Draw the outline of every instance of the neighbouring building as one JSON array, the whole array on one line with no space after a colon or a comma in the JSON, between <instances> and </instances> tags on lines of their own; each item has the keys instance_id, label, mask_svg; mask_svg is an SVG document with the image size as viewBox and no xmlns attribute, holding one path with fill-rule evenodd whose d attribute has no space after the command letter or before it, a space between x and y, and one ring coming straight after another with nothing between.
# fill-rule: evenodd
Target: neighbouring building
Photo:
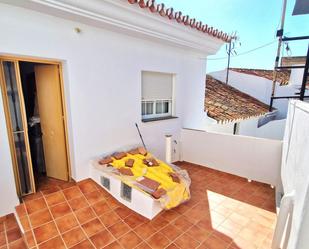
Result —
<instances>
[{"instance_id":1,"label":"neighbouring building","mask_svg":"<svg viewBox=\"0 0 309 249\"><path fill-rule=\"evenodd\" d=\"M272 90L273 70L259 69L235 68L231 68L229 74L229 80L228 84L243 92L248 94L269 105ZM277 78L275 96L290 96L297 95L300 91L300 87L302 83L303 73L304 69L283 69L277 72ZM274 101L274 106L278 111L277 119L284 119L286 116L288 103L288 99L279 99ZM281 65L304 65L305 57L283 57ZM210 73L213 77L225 83L226 75L226 70Z\"/></svg>"},{"instance_id":2,"label":"neighbouring building","mask_svg":"<svg viewBox=\"0 0 309 249\"><path fill-rule=\"evenodd\" d=\"M244 93L245 93L257 99L263 103L269 106L272 89L273 70L259 69L235 68L231 68L229 74L229 80L228 85L233 87ZM257 128L258 118L254 121L248 120L245 131L243 129L243 135L249 135L268 138L279 139L283 139L286 115L287 115L288 99L278 99L274 101L273 106L277 112L274 120L261 127ZM291 70L285 69L278 72L276 85L275 96L293 96L299 94L303 75L303 69L293 69ZM282 65L304 65L305 59L304 57L284 57L282 60ZM226 70L209 73L213 78L225 83L226 75ZM309 90L306 90L306 95L308 95Z\"/></svg>"},{"instance_id":3,"label":"neighbouring building","mask_svg":"<svg viewBox=\"0 0 309 249\"><path fill-rule=\"evenodd\" d=\"M229 134L241 135L265 138L278 139L282 139L282 131L278 130L274 131L270 129L268 125L260 127L258 127L258 123L259 119L269 113L269 106L257 99L239 90L216 79L209 75L206 76L205 101L205 110L209 119L204 129L209 132L219 132Z\"/></svg>"}]
</instances>

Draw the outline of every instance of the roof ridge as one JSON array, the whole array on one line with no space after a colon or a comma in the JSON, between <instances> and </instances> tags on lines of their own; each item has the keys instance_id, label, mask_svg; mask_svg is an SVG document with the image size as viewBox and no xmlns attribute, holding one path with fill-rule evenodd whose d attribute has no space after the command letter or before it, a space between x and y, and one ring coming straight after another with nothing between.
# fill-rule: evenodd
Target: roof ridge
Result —
<instances>
[{"instance_id":1,"label":"roof ridge","mask_svg":"<svg viewBox=\"0 0 309 249\"><path fill-rule=\"evenodd\" d=\"M272 81L273 79L273 74L274 70L268 69L258 69L238 68L230 68L231 71L243 74L251 75L264 78ZM290 69L280 69L282 70L277 70L276 82L277 82L281 85L286 85L289 83L291 71Z\"/></svg>"},{"instance_id":2,"label":"roof ridge","mask_svg":"<svg viewBox=\"0 0 309 249\"><path fill-rule=\"evenodd\" d=\"M151 13L156 13L163 17L165 17L171 20L176 20L179 24L183 24L199 31L217 38L225 42L229 42L230 41L232 37L226 33L215 28L206 24L202 23L202 21L198 21L194 18L190 18L190 16L189 15L185 15L180 11L175 11L172 7L168 8L166 8L164 3L157 4L156 5L155 0L126 0L131 4L135 4L139 6L140 8L145 9L149 9Z\"/></svg>"},{"instance_id":3,"label":"roof ridge","mask_svg":"<svg viewBox=\"0 0 309 249\"><path fill-rule=\"evenodd\" d=\"M237 67L231 67L228 69L233 70L235 69L236 71L237 69L244 70L260 70L269 71L273 71L273 69L269 69L255 68L251 68Z\"/></svg>"}]
</instances>

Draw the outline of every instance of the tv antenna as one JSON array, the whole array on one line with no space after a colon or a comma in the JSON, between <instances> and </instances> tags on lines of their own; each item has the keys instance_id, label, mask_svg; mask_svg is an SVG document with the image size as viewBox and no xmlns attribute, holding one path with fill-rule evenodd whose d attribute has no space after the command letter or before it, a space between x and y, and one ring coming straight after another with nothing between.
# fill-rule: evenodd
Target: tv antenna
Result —
<instances>
[{"instance_id":1,"label":"tv antenna","mask_svg":"<svg viewBox=\"0 0 309 249\"><path fill-rule=\"evenodd\" d=\"M235 56L237 55L236 48L241 46L241 44L239 36L237 35L237 31L233 31L231 35L231 38L228 44L226 44L226 51L228 55L227 73L226 74L226 84L228 84L229 76L230 63L231 55Z\"/></svg>"}]
</instances>

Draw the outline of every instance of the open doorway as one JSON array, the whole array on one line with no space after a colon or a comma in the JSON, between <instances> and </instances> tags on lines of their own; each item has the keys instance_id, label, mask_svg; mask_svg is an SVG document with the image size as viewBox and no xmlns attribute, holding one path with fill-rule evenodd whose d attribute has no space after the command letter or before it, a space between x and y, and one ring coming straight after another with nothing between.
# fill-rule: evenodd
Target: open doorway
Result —
<instances>
[{"instance_id":1,"label":"open doorway","mask_svg":"<svg viewBox=\"0 0 309 249\"><path fill-rule=\"evenodd\" d=\"M30 61L0 57L0 72L2 72L1 85L5 110L12 157L17 190L20 196L22 196L51 187L55 185L60 185L70 180L69 167L69 162L66 123L61 75L61 63L54 63Z\"/></svg>"},{"instance_id":2,"label":"open doorway","mask_svg":"<svg viewBox=\"0 0 309 249\"><path fill-rule=\"evenodd\" d=\"M36 85L34 67L35 63L23 62L19 62L20 77L22 85L22 89L24 100L25 110L27 121L28 136L29 142L31 159L34 178L36 189L39 190L46 178L46 168L44 154L44 150L42 136L41 124L38 103Z\"/></svg>"},{"instance_id":3,"label":"open doorway","mask_svg":"<svg viewBox=\"0 0 309 249\"><path fill-rule=\"evenodd\" d=\"M68 171L64 123L59 73L59 69L57 65L52 65L21 61L19 64L19 69L23 95L25 110L27 121L28 135L33 174L37 191L45 188L50 185L59 183L69 180Z\"/></svg>"}]
</instances>

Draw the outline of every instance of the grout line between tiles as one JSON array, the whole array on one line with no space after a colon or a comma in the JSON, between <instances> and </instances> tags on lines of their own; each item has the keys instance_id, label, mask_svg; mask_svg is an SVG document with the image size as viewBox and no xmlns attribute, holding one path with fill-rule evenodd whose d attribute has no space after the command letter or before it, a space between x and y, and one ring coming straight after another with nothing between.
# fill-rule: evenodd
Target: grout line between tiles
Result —
<instances>
[{"instance_id":1,"label":"grout line between tiles","mask_svg":"<svg viewBox=\"0 0 309 249\"><path fill-rule=\"evenodd\" d=\"M96 248L96 247L90 239L87 234L82 227L75 213L69 204L69 203L62 190L61 189L61 194L62 194L73 215L77 222L78 226L81 230L85 236L94 248ZM80 241L74 245L72 247L84 241L83 239L82 241ZM75 186L80 190L78 186L76 185L72 187L76 187ZM60 234L60 235L62 239L62 234Z\"/></svg>"},{"instance_id":2,"label":"grout line between tiles","mask_svg":"<svg viewBox=\"0 0 309 249\"><path fill-rule=\"evenodd\" d=\"M7 230L5 222L6 222L6 217L3 224L4 228L4 232L6 240L6 245L8 248L9 245L7 233Z\"/></svg>"},{"instance_id":3,"label":"grout line between tiles","mask_svg":"<svg viewBox=\"0 0 309 249\"><path fill-rule=\"evenodd\" d=\"M43 197L44 200L47 206L47 208L52 218L52 222L53 222L57 230L60 237L64 244L65 248L69 248L66 246L66 244L63 238L62 237L57 225L50 209L49 205L47 203L45 195L42 193ZM54 238L50 238L50 240L52 239L58 237L56 236L52 237ZM45 241L41 243L41 244L45 242L50 241L48 240Z\"/></svg>"},{"instance_id":4,"label":"grout line between tiles","mask_svg":"<svg viewBox=\"0 0 309 249\"><path fill-rule=\"evenodd\" d=\"M91 209L94 213L95 215L98 219L100 223L101 223L108 233L110 233L114 239L114 241L110 243L109 244L104 246L105 247L114 242L115 241L117 241L117 238L112 234L101 220L95 211L90 204L84 193L81 191L83 196L85 197L86 201ZM95 186L95 187L98 191L97 186ZM119 245L123 248L121 244ZM91 242L91 243L93 242L89 239ZM100 201L96 202L97 203ZM92 235L93 236L96 234ZM95 245L94 247L96 248Z\"/></svg>"}]
</instances>

